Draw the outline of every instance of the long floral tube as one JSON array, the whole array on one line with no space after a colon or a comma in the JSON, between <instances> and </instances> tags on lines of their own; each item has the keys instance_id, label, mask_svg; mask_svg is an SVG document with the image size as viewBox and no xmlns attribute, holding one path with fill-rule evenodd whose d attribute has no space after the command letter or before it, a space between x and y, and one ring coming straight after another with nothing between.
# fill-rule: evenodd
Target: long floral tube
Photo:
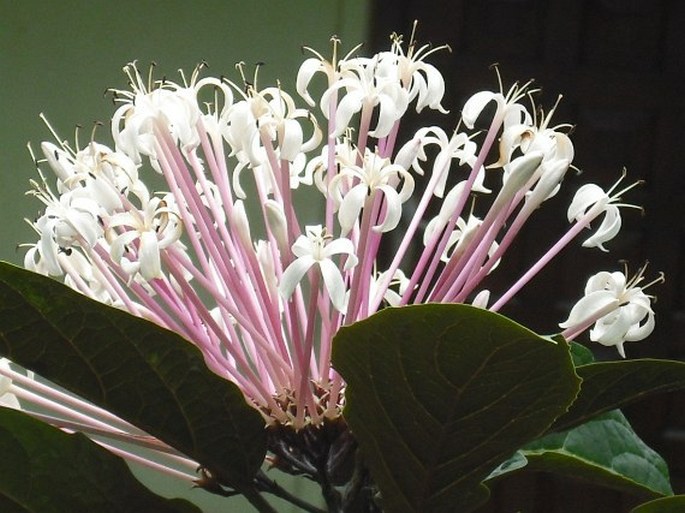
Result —
<instances>
[{"instance_id":1,"label":"long floral tube","mask_svg":"<svg viewBox=\"0 0 685 513\"><path fill-rule=\"evenodd\" d=\"M125 67L131 89L113 91L118 106L111 119L112 147L92 140L81 149L60 140L41 144L43 158L37 164L54 172L54 184L42 170L32 193L45 208L32 224L39 239L26 250L25 267L59 279L89 297L148 319L178 333L201 350L211 371L236 383L267 423L300 429L340 416L345 403L345 384L330 363L333 339L339 328L359 321L386 307L431 302L470 302L487 308L487 281L525 226L558 191L575 155L566 124L551 125L556 105L545 115L537 114L530 83L475 93L449 123L457 128L448 134L437 126L423 126L403 141L400 127L409 108L443 113L444 77L427 59L443 47L417 46L413 36L407 45L395 35L389 50L370 56L357 56L358 48L342 57L335 39L330 61L312 49L299 70L295 87L306 106L302 107L281 85L261 87L256 75L247 82L244 65L238 66L244 84L213 77L200 78L201 67L179 83L142 77L134 62ZM550 250L489 307L497 312L591 222L594 229L582 245L602 249L621 229L621 194L588 184L580 188L569 208L570 231L550 243ZM605 315L586 311L597 303L581 300L583 319L573 317L574 337L587 330L596 341L622 348L622 341L643 338L651 327L651 310L643 297L636 293L623 295ZM322 74L323 92L315 99L308 88ZM163 190L151 190L147 178L151 174L166 182ZM618 280L600 282L613 291ZM426 187L415 177L429 173ZM621 320L611 324L610 315L620 313Z\"/></svg>"}]
</instances>

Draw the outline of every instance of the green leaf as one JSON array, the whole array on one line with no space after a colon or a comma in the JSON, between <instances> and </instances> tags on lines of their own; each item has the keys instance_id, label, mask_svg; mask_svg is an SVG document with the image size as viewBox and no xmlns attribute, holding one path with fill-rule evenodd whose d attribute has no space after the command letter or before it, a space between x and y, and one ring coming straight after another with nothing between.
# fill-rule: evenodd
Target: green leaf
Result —
<instances>
[{"instance_id":1,"label":"green leaf","mask_svg":"<svg viewBox=\"0 0 685 513\"><path fill-rule=\"evenodd\" d=\"M577 367L576 372L583 379L579 395L566 414L559 418L551 428L555 430L564 430L583 423L601 413L613 410L630 403L655 394L685 389L685 363L676 361L648 359L631 360L591 363Z\"/></svg>"},{"instance_id":2,"label":"green leaf","mask_svg":"<svg viewBox=\"0 0 685 513\"><path fill-rule=\"evenodd\" d=\"M657 499L641 505L633 509L630 513L682 513L685 509L685 495L675 496Z\"/></svg>"},{"instance_id":3,"label":"green leaf","mask_svg":"<svg viewBox=\"0 0 685 513\"><path fill-rule=\"evenodd\" d=\"M0 407L0 503L2 513L91 513L125 513L134 512L157 513L201 513L198 508L186 501L165 499L152 493L136 479L122 460L97 445L81 434L70 435L36 420L19 411Z\"/></svg>"},{"instance_id":4,"label":"green leaf","mask_svg":"<svg viewBox=\"0 0 685 513\"><path fill-rule=\"evenodd\" d=\"M621 412L617 410L602 415L582 425L565 432L550 434L524 447L523 452L528 460L527 469L557 473L589 479L596 484L613 488L635 494L653 497L667 495L672 495L667 465L662 458L639 438Z\"/></svg>"},{"instance_id":5,"label":"green leaf","mask_svg":"<svg viewBox=\"0 0 685 513\"><path fill-rule=\"evenodd\" d=\"M539 336L500 315L465 305L432 304L386 309L367 319L341 329L334 341L333 364L347 382L345 415L381 491L384 510L390 513L471 511L488 498L488 489L481 482L520 447L542 434L558 415L564 412L577 393L579 380L575 375L567 346Z\"/></svg>"},{"instance_id":6,"label":"green leaf","mask_svg":"<svg viewBox=\"0 0 685 513\"><path fill-rule=\"evenodd\" d=\"M517 451L513 456L502 463L489 474L485 480L488 481L496 479L511 472L519 470L523 468L527 465L527 459L522 451Z\"/></svg>"},{"instance_id":7,"label":"green leaf","mask_svg":"<svg viewBox=\"0 0 685 513\"><path fill-rule=\"evenodd\" d=\"M574 365L577 367L581 365L592 363L595 361L594 356L590 349L583 345L573 341L569 342L570 350ZM554 335L553 340L561 342L566 340L560 335Z\"/></svg>"},{"instance_id":8,"label":"green leaf","mask_svg":"<svg viewBox=\"0 0 685 513\"><path fill-rule=\"evenodd\" d=\"M266 448L266 435L261 415L246 403L242 394L236 386L209 371L199 350L178 335L147 321L91 300L52 280L5 263L0 263L0 354L127 420L207 467L223 483L240 489L251 487L253 477L262 463Z\"/></svg>"}]
</instances>

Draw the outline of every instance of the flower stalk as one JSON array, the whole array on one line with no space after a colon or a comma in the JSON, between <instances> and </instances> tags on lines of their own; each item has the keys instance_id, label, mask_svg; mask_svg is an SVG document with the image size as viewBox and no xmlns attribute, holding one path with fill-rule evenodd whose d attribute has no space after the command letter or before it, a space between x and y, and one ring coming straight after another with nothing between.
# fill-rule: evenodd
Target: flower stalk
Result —
<instances>
[{"instance_id":1,"label":"flower stalk","mask_svg":"<svg viewBox=\"0 0 685 513\"><path fill-rule=\"evenodd\" d=\"M422 127L405 142L400 126L408 108L429 109L443 113L444 77L425 59L441 48L417 47L413 34L405 51L402 38L394 34L390 49L370 57L357 56L358 47L342 58L335 38L330 62L315 50L301 65L295 87L307 107L298 107L295 99L280 86L260 88L256 76L247 83L243 64L238 66L244 86L223 78L200 78L202 65L178 83L142 76L135 62L124 67L131 90L113 90L118 107L111 119L112 146L91 140L83 148L58 140L41 144L40 168L52 170L53 180L42 170L30 193L44 205L44 212L32 222L38 241L28 246L24 267L58 279L88 297L124 310L179 333L202 352L209 370L237 384L274 434L270 449L282 467L329 484L330 504L343 501L322 466L332 462L315 457L329 428L344 437L345 383L329 362L334 335L340 328L366 318L385 307L431 302L471 303L497 312L564 248L601 215L602 223L582 245L602 249L622 227L619 207L632 207L620 199L633 185L615 193L620 181L606 193L593 183L581 187L568 209L569 231L550 243L550 249L489 307L487 280L532 216L558 191L574 157L567 124L550 126L556 105L538 123L530 82L497 92L479 91L465 103L449 137L439 126ZM589 330L591 340L616 347L623 357L623 342L643 339L654 328L650 299L639 287L642 273L632 281L607 273L595 276L585 295L601 292L602 301L581 301L561 328L569 339ZM95 437L123 438L150 449L150 442L135 428L0 365L0 375L14 383L2 393L23 403L45 406L52 412L44 418L66 430L82 429ZM314 218L302 211L295 190L307 189L306 201L321 206ZM316 101L307 89L318 73L324 75L325 91ZM151 190L147 178L156 175L166 183L164 190ZM382 250L394 255L388 267L380 266ZM271 511L256 495L250 499L260 511ZM492 119L483 120L486 105L496 106ZM422 239L416 262L409 255ZM389 241L391 232L400 233L395 247ZM478 120L485 121L486 131L474 130ZM362 472L346 478L368 480ZM531 100L533 113L520 101Z\"/></svg>"}]
</instances>

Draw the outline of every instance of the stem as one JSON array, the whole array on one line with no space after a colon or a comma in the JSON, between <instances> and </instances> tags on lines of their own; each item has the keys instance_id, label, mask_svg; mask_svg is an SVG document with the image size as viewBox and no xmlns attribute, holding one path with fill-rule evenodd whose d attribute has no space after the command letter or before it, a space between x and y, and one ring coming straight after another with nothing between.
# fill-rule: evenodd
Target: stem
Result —
<instances>
[{"instance_id":1,"label":"stem","mask_svg":"<svg viewBox=\"0 0 685 513\"><path fill-rule=\"evenodd\" d=\"M252 487L247 489L241 491L241 492L254 508L261 513L278 513L276 509L268 503L268 502L259 492L256 487Z\"/></svg>"},{"instance_id":2,"label":"stem","mask_svg":"<svg viewBox=\"0 0 685 513\"><path fill-rule=\"evenodd\" d=\"M545 266L553 258L566 246L586 227L602 212L602 206L596 204L578 221L568 230L564 236L551 247L539 261L535 264L493 305L488 310L496 312L503 306Z\"/></svg>"}]
</instances>

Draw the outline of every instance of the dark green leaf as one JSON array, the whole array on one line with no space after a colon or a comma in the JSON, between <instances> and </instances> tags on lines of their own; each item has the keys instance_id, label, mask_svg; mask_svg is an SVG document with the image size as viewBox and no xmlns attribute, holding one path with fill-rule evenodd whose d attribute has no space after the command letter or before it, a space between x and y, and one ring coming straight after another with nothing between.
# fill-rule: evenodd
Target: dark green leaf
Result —
<instances>
[{"instance_id":1,"label":"dark green leaf","mask_svg":"<svg viewBox=\"0 0 685 513\"><path fill-rule=\"evenodd\" d=\"M582 425L565 432L550 434L526 446L522 451L529 461L527 469L558 473L587 479L596 484L609 487L644 496L659 496L672 494L667 466L663 459L637 436L624 416L618 411L613 411L604 414Z\"/></svg>"},{"instance_id":2,"label":"dark green leaf","mask_svg":"<svg viewBox=\"0 0 685 513\"><path fill-rule=\"evenodd\" d=\"M127 420L202 464L224 483L238 488L251 487L252 478L262 463L265 452L266 440L263 420L257 411L249 406L236 386L209 371L199 350L178 335L147 321L91 300L52 280L5 263L0 263L0 354Z\"/></svg>"},{"instance_id":3,"label":"dark green leaf","mask_svg":"<svg viewBox=\"0 0 685 513\"><path fill-rule=\"evenodd\" d=\"M572 341L570 343L570 350L573 362L576 367L594 362L594 356L590 350L585 346L576 342ZM560 335L557 335L552 338L559 342L566 340Z\"/></svg>"},{"instance_id":4,"label":"dark green leaf","mask_svg":"<svg viewBox=\"0 0 685 513\"><path fill-rule=\"evenodd\" d=\"M0 407L0 503L2 513L92 513L127 513L134 512L157 513L200 513L199 509L186 501L165 499L152 493L135 478L122 460L97 445L81 434L70 435L36 420L19 411Z\"/></svg>"},{"instance_id":5,"label":"dark green leaf","mask_svg":"<svg viewBox=\"0 0 685 513\"><path fill-rule=\"evenodd\" d=\"M657 499L641 505L633 509L630 513L683 513L685 510L685 495L675 496Z\"/></svg>"},{"instance_id":6,"label":"dark green leaf","mask_svg":"<svg viewBox=\"0 0 685 513\"><path fill-rule=\"evenodd\" d=\"M612 410L654 394L668 392L685 388L685 363L676 361L647 359L591 363L577 367L576 372L582 378L581 391L567 413L558 419L553 426L553 430L564 430L583 423L601 413Z\"/></svg>"},{"instance_id":7,"label":"dark green leaf","mask_svg":"<svg viewBox=\"0 0 685 513\"><path fill-rule=\"evenodd\" d=\"M567 346L541 337L500 315L465 305L439 305L435 304L386 309L368 319L341 329L334 342L333 364L347 381L345 417L357 439L382 494L383 506L388 513L471 511L488 497L488 489L480 482L523 445L541 435L557 416L564 412L577 393L579 380L575 375Z\"/></svg>"}]
</instances>

